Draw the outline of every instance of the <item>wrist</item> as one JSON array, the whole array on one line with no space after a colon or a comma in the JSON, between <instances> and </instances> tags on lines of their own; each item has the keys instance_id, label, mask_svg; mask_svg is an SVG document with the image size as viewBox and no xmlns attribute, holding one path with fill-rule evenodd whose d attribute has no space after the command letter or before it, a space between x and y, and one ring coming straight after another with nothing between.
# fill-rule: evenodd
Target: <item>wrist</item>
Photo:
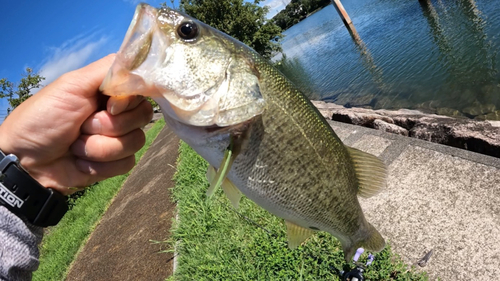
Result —
<instances>
[{"instance_id":1,"label":"wrist","mask_svg":"<svg viewBox=\"0 0 500 281\"><path fill-rule=\"evenodd\" d=\"M23 154L21 150L16 148L15 143L17 138L16 134L16 130L13 130L13 126L10 121L10 117L16 112L14 110L4 121L0 126L0 151L2 151L4 155L12 154L16 155L20 162L25 162L23 158ZM19 138L16 142L19 143Z\"/></svg>"},{"instance_id":2,"label":"wrist","mask_svg":"<svg viewBox=\"0 0 500 281\"><path fill-rule=\"evenodd\" d=\"M23 169L15 155L11 154L6 155L0 150L0 205L2 205L18 216L24 217L32 224L45 227L57 224L68 209L64 196L54 190L45 188L33 178Z\"/></svg>"},{"instance_id":3,"label":"wrist","mask_svg":"<svg viewBox=\"0 0 500 281\"><path fill-rule=\"evenodd\" d=\"M25 171L44 186L44 182L39 179L37 175L33 170L36 170L37 165L40 166L40 162L38 164L35 157L41 152L34 153L29 149L26 148L33 147L37 144L31 142L27 142L26 139L16 133L22 129L18 127L17 128L7 120L0 126L0 151L5 155L12 154L16 156L20 165L23 169ZM15 114L14 110L11 114Z\"/></svg>"}]
</instances>

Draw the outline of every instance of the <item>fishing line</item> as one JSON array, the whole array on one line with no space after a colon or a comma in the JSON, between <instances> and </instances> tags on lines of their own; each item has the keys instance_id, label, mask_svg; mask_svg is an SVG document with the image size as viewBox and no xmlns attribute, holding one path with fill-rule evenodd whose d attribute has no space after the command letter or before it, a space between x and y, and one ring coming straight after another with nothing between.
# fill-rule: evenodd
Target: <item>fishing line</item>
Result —
<instances>
[{"instance_id":1,"label":"fishing line","mask_svg":"<svg viewBox=\"0 0 500 281\"><path fill-rule=\"evenodd\" d=\"M228 209L233 211L234 212L239 216L252 224L263 230L275 238L278 238L278 235L267 229L258 223L254 221L248 217L244 215L235 209L234 207L230 206L224 202L219 198L217 198L218 202L222 205Z\"/></svg>"}]
</instances>

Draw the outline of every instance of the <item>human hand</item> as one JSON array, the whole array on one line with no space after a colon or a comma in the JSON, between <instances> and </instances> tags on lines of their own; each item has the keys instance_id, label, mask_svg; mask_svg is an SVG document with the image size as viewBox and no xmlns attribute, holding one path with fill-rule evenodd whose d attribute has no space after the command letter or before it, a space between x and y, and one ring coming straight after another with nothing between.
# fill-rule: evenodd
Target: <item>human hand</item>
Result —
<instances>
[{"instance_id":1,"label":"human hand","mask_svg":"<svg viewBox=\"0 0 500 281\"><path fill-rule=\"evenodd\" d=\"M143 97L135 96L122 98L112 97L108 98L101 94L98 89L114 59L114 55L110 55L87 66L63 75L17 107L6 119L0 127L0 149L6 154L12 153L18 157L22 166L43 186L52 188L66 195L76 192L69 187L84 187L101 180L128 172L135 164L134 154L145 144L145 136L141 128L151 120L153 113L151 105ZM100 110L104 101L108 110Z\"/></svg>"}]
</instances>

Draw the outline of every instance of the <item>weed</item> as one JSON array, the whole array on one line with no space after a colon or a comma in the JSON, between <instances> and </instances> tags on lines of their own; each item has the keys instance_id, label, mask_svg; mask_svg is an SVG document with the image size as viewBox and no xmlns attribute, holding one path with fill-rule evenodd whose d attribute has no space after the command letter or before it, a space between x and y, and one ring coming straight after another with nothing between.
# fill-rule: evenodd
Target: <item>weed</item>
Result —
<instances>
[{"instance_id":1,"label":"weed","mask_svg":"<svg viewBox=\"0 0 500 281\"><path fill-rule=\"evenodd\" d=\"M170 241L172 247L176 243L178 255L178 267L173 279L178 280L339 280L337 271L345 265L344 256L338 240L328 233L320 232L314 235L304 244L294 251L288 249L284 224L282 220L272 215L248 199L243 198L239 209L236 213L220 189L212 198L205 197L208 184L205 178L207 163L186 144L181 143L177 172L175 176L176 185L173 191L174 198L178 205L179 220L174 224L173 235ZM417 273L407 268L388 246L384 251L376 255L376 260L367 270L365 276L370 280L427 280L425 274Z\"/></svg>"}]
</instances>

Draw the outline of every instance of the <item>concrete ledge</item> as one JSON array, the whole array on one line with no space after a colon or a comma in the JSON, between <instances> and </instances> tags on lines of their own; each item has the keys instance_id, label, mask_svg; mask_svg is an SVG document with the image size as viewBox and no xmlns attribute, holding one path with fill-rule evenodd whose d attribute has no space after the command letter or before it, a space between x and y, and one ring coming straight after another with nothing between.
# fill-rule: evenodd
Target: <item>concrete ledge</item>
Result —
<instances>
[{"instance_id":1,"label":"concrete ledge","mask_svg":"<svg viewBox=\"0 0 500 281\"><path fill-rule=\"evenodd\" d=\"M366 217L390 242L394 249L408 264L415 265L428 251L433 250L433 254L424 270L428 272L431 280L435 280L439 277L443 280L495 280L500 274L500 195L500 159L456 148L353 125L332 121L328 121L345 144L377 155L387 164L389 173L387 190L373 198L365 199L359 198Z\"/></svg>"}]
</instances>

